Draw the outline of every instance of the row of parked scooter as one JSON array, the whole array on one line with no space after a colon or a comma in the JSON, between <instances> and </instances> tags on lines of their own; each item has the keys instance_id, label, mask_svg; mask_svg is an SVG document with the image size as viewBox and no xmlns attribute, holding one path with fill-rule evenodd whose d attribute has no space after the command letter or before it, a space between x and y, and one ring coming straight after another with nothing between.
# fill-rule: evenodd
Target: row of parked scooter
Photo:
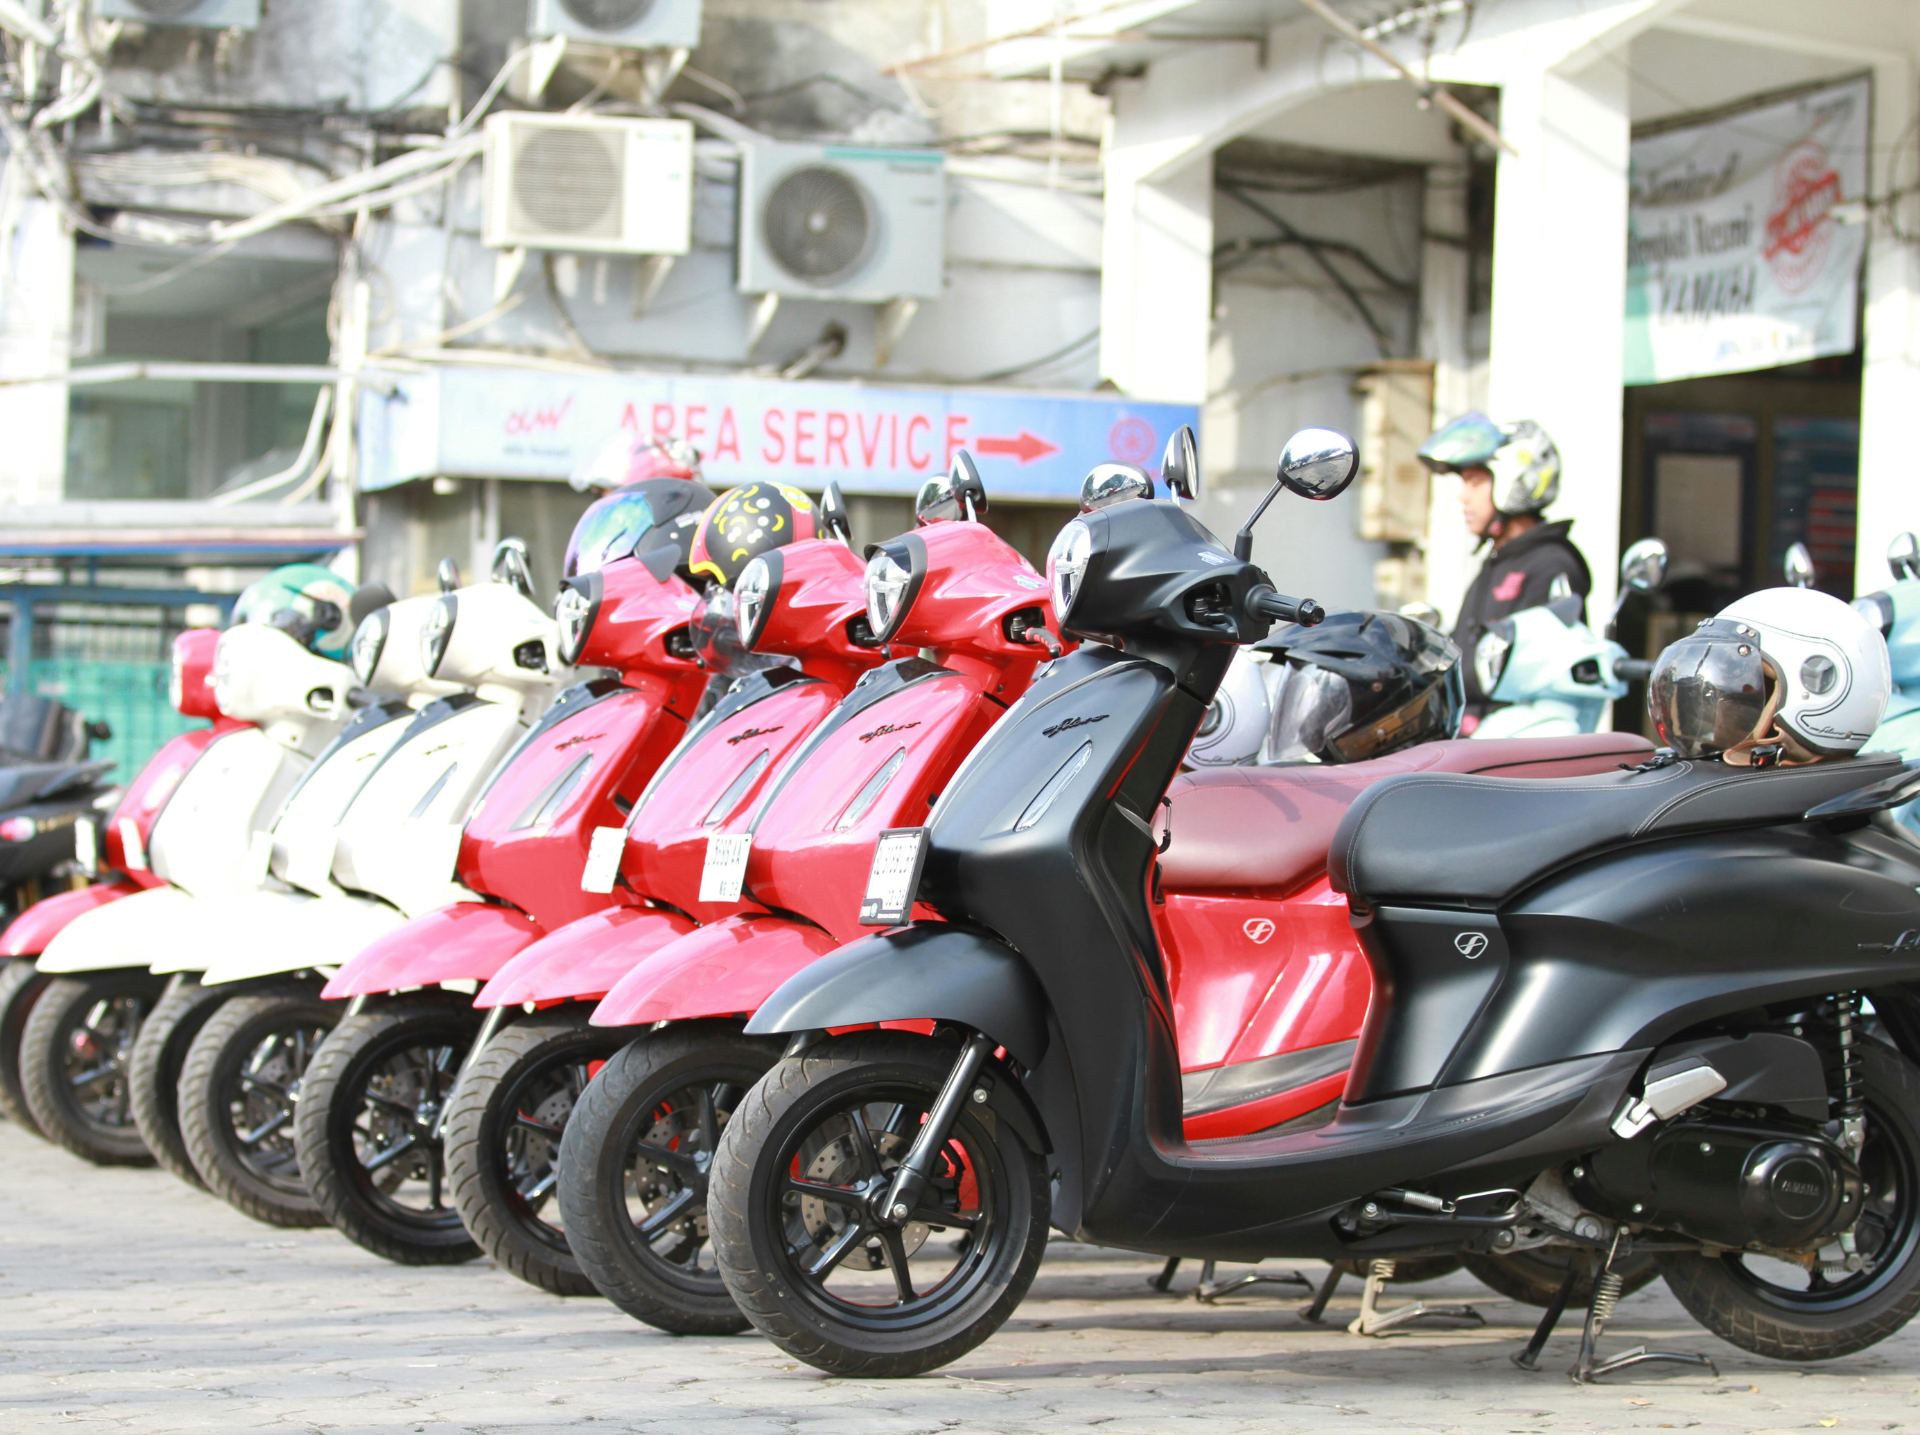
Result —
<instances>
[{"instance_id":1,"label":"row of parked scooter","mask_svg":"<svg viewBox=\"0 0 1920 1435\"><path fill-rule=\"evenodd\" d=\"M936 1365L986 1336L1023 1292L1038 1250L1000 1234L1023 1207L1060 1212L1114 1178L1051 1156L1073 1135L1021 1086L1065 1040L1058 1020L1009 1006L1031 976L982 976L975 933L1006 928L923 894L1009 881L1009 859L1050 871L1063 919L1103 869L1094 847L1141 842L1139 930L1112 916L1176 1069L1178 1109L1155 1118L1199 1162L1183 1181L1326 1127L1379 1045L1376 968L1328 860L1343 819L1374 783L1397 774L1601 779L1654 757L1641 737L1592 731L1634 667L1567 602L1520 616L1480 655L1482 687L1519 714L1461 741L1461 654L1431 626L1405 614L1332 614L1284 599L1178 506L1197 462L1183 430L1159 476L1105 464L1088 477L1082 512L1112 522L1176 522L1197 572L1217 567L1224 597L1195 599L1148 565L1109 581L1143 612L1171 603L1212 638L1202 660L1131 633L1119 666L1174 671L1178 697L1093 804L1060 859L1040 844L1105 737L1139 724L1077 709L1040 723L1060 684L1128 682L1111 666L1074 675L1134 622L1111 596L1076 590L1091 560L1072 524L1043 576L981 522L988 496L966 455L919 497L916 529L855 555L840 498L755 483L716 496L690 480L656 478L612 490L580 521L551 614L534 599L523 548L503 543L487 580L403 599L286 569L249 594L234 625L177 641L176 705L211 725L170 742L130 783L101 831L98 883L40 901L0 933L0 1107L14 1120L100 1164L153 1161L273 1225L325 1224L395 1262L449 1264L482 1255L550 1293L606 1296L640 1321L680 1334L761 1329L822 1368L887 1375ZM1466 1266L1502 1293L1548 1309L1590 1305L1587 1349L1621 1291L1653 1278L1658 1245L1542 1218L1409 1189L1376 1158L1373 1214L1324 1247L1262 1244L1257 1215L1138 1247L1203 1260L1202 1296L1222 1292L1213 1263L1292 1253L1334 1258L1316 1318L1343 1271L1363 1277L1362 1334L1428 1311L1380 1308L1384 1285ZM775 1190L749 1193L786 1237L776 1260L762 1232L734 1231L734 1259L767 1269L751 1283L726 1266L729 1212L708 1194L737 1112L778 1110L778 1084L834 1078L833 1054L864 1039L892 1075L775 1151ZM1290 444L1282 481L1328 498L1351 478L1351 446L1314 430ZM1894 650L1920 678L1918 553L1877 608ZM927 834L942 822L985 821L1007 850L972 877ZM877 930L908 954L918 1006L892 1010L898 982L848 959ZM1380 701L1337 728L1300 696L1329 671ZM1625 562L1627 589L1657 588L1665 555L1642 545ZM1166 778L1144 797L1123 786L1157 741ZM1053 904L1044 881L1020 898L1033 911Z\"/></svg>"}]
</instances>

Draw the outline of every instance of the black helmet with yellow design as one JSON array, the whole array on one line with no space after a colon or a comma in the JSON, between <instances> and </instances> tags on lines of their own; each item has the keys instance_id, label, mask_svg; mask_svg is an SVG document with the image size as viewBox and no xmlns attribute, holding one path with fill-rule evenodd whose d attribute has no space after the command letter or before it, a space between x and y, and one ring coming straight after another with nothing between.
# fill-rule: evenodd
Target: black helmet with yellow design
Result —
<instances>
[{"instance_id":1,"label":"black helmet with yellow design","mask_svg":"<svg viewBox=\"0 0 1920 1435\"><path fill-rule=\"evenodd\" d=\"M711 504L704 515L690 551L689 566L692 573L715 580L730 588L753 557L769 550L819 535L818 510L813 500L796 488L770 482L753 482L727 491Z\"/></svg>"}]
</instances>

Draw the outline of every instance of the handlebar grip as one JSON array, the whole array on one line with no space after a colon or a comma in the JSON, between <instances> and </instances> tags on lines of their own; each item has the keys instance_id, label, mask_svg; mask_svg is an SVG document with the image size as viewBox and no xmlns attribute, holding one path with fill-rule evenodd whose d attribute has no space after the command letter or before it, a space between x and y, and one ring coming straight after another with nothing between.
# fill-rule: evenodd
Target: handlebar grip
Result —
<instances>
[{"instance_id":1,"label":"handlebar grip","mask_svg":"<svg viewBox=\"0 0 1920 1435\"><path fill-rule=\"evenodd\" d=\"M1628 658L1615 661L1614 674L1616 678L1628 682L1649 680L1654 663L1650 660Z\"/></svg>"},{"instance_id":2,"label":"handlebar grip","mask_svg":"<svg viewBox=\"0 0 1920 1435\"><path fill-rule=\"evenodd\" d=\"M1262 584L1249 594L1249 605L1256 614L1267 619L1294 623L1304 626L1313 626L1323 621L1326 615L1322 606L1312 599L1291 599L1279 594Z\"/></svg>"}]
</instances>

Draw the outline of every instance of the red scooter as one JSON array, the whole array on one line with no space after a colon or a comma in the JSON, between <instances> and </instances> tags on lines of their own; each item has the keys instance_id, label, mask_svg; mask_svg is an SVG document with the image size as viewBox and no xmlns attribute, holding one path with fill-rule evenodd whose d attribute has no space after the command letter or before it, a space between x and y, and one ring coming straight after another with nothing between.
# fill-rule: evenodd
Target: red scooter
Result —
<instances>
[{"instance_id":1,"label":"red scooter","mask_svg":"<svg viewBox=\"0 0 1920 1435\"><path fill-rule=\"evenodd\" d=\"M631 1035L590 1027L588 1001L600 998L638 956L748 907L739 895L702 891L707 839L726 818L751 809L793 755L882 656L868 633L860 563L840 541L801 541L763 556L782 580L749 606L756 624L754 653L794 659L798 666L771 666L744 679L702 720L654 778L624 827L600 832L586 873L573 881L609 894L605 908L554 932L507 963L479 995L488 1029L449 1106L446 1134L448 1168L456 1201L472 1235L507 1271L561 1295L593 1293L555 1219L554 1188L559 1135L589 1075ZM712 641L741 649L731 621ZM735 595L722 590L731 620Z\"/></svg>"},{"instance_id":2,"label":"red scooter","mask_svg":"<svg viewBox=\"0 0 1920 1435\"><path fill-rule=\"evenodd\" d=\"M0 1112L30 1132L39 1129L26 1103L19 1062L21 1038L33 1006L54 977L37 972L34 961L56 935L77 917L137 892L167 885L151 871L146 855L157 817L185 774L220 738L253 726L220 713L210 680L219 630L195 629L178 634L172 645L172 703L183 716L210 720L211 725L175 736L158 750L129 784L94 843L83 830L75 839L82 862L95 861L100 879L91 886L46 897L25 910L0 935Z\"/></svg>"}]
</instances>

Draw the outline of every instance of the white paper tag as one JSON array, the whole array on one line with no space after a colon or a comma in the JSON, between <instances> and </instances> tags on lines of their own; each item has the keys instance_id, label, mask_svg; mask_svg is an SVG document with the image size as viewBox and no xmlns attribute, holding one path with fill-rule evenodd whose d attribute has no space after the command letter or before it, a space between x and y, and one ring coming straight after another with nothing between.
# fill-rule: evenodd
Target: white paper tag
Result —
<instances>
[{"instance_id":1,"label":"white paper tag","mask_svg":"<svg viewBox=\"0 0 1920 1435\"><path fill-rule=\"evenodd\" d=\"M708 838L699 897L699 901L727 903L738 901L742 894L752 839L751 833L734 834L714 833Z\"/></svg>"},{"instance_id":2,"label":"white paper tag","mask_svg":"<svg viewBox=\"0 0 1920 1435\"><path fill-rule=\"evenodd\" d=\"M99 835L97 826L92 819L81 815L74 821L75 847L75 859L82 872L89 876L96 876L98 872L99 852Z\"/></svg>"},{"instance_id":3,"label":"white paper tag","mask_svg":"<svg viewBox=\"0 0 1920 1435\"><path fill-rule=\"evenodd\" d=\"M245 877L254 886L264 886L268 879L273 851L273 835L271 830L257 830L252 833L246 861Z\"/></svg>"},{"instance_id":4,"label":"white paper tag","mask_svg":"<svg viewBox=\"0 0 1920 1435\"><path fill-rule=\"evenodd\" d=\"M123 856L126 866L133 871L148 871L148 861L138 824L131 818L121 818L118 825L123 846Z\"/></svg>"},{"instance_id":5,"label":"white paper tag","mask_svg":"<svg viewBox=\"0 0 1920 1435\"><path fill-rule=\"evenodd\" d=\"M926 852L926 830L922 828L885 830L877 840L865 895L861 905L859 920L862 925L891 926L905 922L913 904Z\"/></svg>"},{"instance_id":6,"label":"white paper tag","mask_svg":"<svg viewBox=\"0 0 1920 1435\"><path fill-rule=\"evenodd\" d=\"M618 874L627 835L625 827L598 827L592 833L589 852L579 885L582 891L602 894L611 893Z\"/></svg>"}]
</instances>

